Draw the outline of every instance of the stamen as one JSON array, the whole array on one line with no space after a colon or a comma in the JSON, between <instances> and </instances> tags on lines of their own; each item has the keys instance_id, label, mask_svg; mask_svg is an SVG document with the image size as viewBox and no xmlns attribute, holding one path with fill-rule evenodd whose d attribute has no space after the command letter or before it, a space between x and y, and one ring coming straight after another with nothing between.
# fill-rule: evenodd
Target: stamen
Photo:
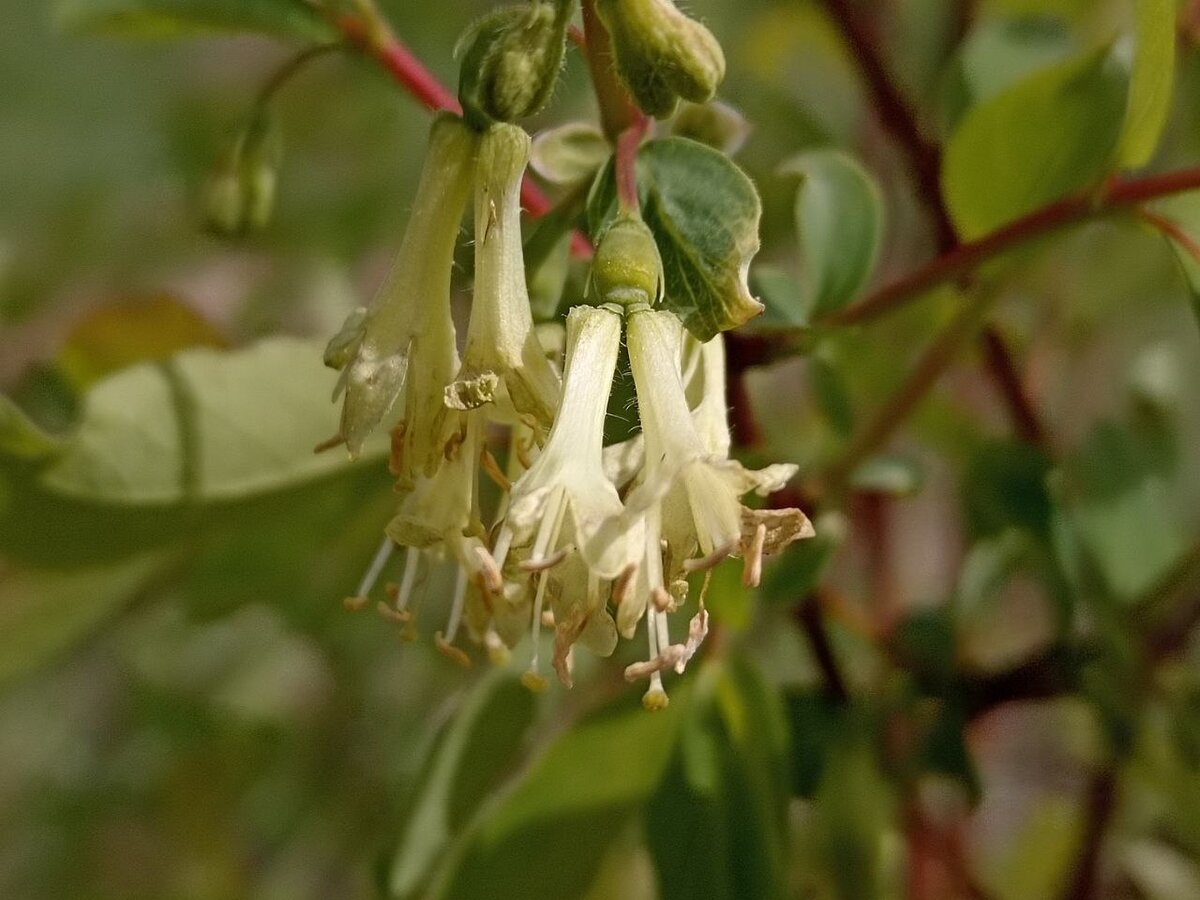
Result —
<instances>
[{"instance_id":1,"label":"stamen","mask_svg":"<svg viewBox=\"0 0 1200 900\"><path fill-rule=\"evenodd\" d=\"M344 444L346 440L344 436L342 436L340 432L317 444L313 449L314 454L319 454Z\"/></svg>"},{"instance_id":2,"label":"stamen","mask_svg":"<svg viewBox=\"0 0 1200 900\"><path fill-rule=\"evenodd\" d=\"M460 623L464 607L468 579L466 569L460 566L457 573L450 616L446 631L446 641L451 644L455 639Z\"/></svg>"},{"instance_id":3,"label":"stamen","mask_svg":"<svg viewBox=\"0 0 1200 900\"><path fill-rule=\"evenodd\" d=\"M481 461L484 470L498 487L505 492L511 491L512 483L507 477L501 469L492 453L486 447L481 450Z\"/></svg>"},{"instance_id":4,"label":"stamen","mask_svg":"<svg viewBox=\"0 0 1200 900\"><path fill-rule=\"evenodd\" d=\"M669 699L663 687L660 673L656 671L651 676L650 687L643 696L642 701L644 708L649 711L656 711L664 709L669 705Z\"/></svg>"},{"instance_id":5,"label":"stamen","mask_svg":"<svg viewBox=\"0 0 1200 900\"><path fill-rule=\"evenodd\" d=\"M611 595L611 601L615 609L620 606L628 596L631 588L636 570L636 564L630 563L626 567L619 575L613 583Z\"/></svg>"},{"instance_id":6,"label":"stamen","mask_svg":"<svg viewBox=\"0 0 1200 900\"><path fill-rule=\"evenodd\" d=\"M435 633L434 640L436 648L444 655L465 668L471 668L471 660L467 653L444 638L440 631Z\"/></svg>"},{"instance_id":7,"label":"stamen","mask_svg":"<svg viewBox=\"0 0 1200 900\"><path fill-rule=\"evenodd\" d=\"M685 572L691 572L709 569L718 564L731 554L736 544L732 542L715 549L704 557L684 560L682 565Z\"/></svg>"},{"instance_id":8,"label":"stamen","mask_svg":"<svg viewBox=\"0 0 1200 900\"><path fill-rule=\"evenodd\" d=\"M502 527L496 541L495 547L492 552L492 557L496 566L497 570L502 571L513 537L512 531L507 527Z\"/></svg>"},{"instance_id":9,"label":"stamen","mask_svg":"<svg viewBox=\"0 0 1200 900\"><path fill-rule=\"evenodd\" d=\"M494 627L490 627L484 636L484 644L487 650L489 661L494 665L501 666L507 664L511 657L511 653Z\"/></svg>"},{"instance_id":10,"label":"stamen","mask_svg":"<svg viewBox=\"0 0 1200 900\"><path fill-rule=\"evenodd\" d=\"M420 550L410 547L406 550L405 568L401 583L394 601L396 610L401 613L407 608L417 578L420 558Z\"/></svg>"},{"instance_id":11,"label":"stamen","mask_svg":"<svg viewBox=\"0 0 1200 900\"><path fill-rule=\"evenodd\" d=\"M389 471L393 476L400 477L404 469L403 463L404 451L404 440L406 432L406 426L405 422L400 422L390 430L389 439L389 458L388 463Z\"/></svg>"},{"instance_id":12,"label":"stamen","mask_svg":"<svg viewBox=\"0 0 1200 900\"><path fill-rule=\"evenodd\" d=\"M658 634L658 645L660 649L660 654L671 647L668 624L668 617L665 612L661 611L655 616Z\"/></svg>"},{"instance_id":13,"label":"stamen","mask_svg":"<svg viewBox=\"0 0 1200 900\"><path fill-rule=\"evenodd\" d=\"M485 592L498 593L502 590L503 584L501 566L483 545L475 545L474 552L478 560L481 572L481 585Z\"/></svg>"},{"instance_id":14,"label":"stamen","mask_svg":"<svg viewBox=\"0 0 1200 900\"><path fill-rule=\"evenodd\" d=\"M390 537L385 537L372 560L357 589L355 597L362 598L363 606L379 576L393 553L396 546Z\"/></svg>"},{"instance_id":15,"label":"stamen","mask_svg":"<svg viewBox=\"0 0 1200 900\"><path fill-rule=\"evenodd\" d=\"M745 554L743 572L743 584L747 587L757 587L761 582L763 552L768 528L764 522L760 522L756 527L752 544Z\"/></svg>"},{"instance_id":16,"label":"stamen","mask_svg":"<svg viewBox=\"0 0 1200 900\"><path fill-rule=\"evenodd\" d=\"M514 449L518 459L523 467L527 470L532 466L532 459L529 454L530 444L523 440L517 439L514 443Z\"/></svg>"},{"instance_id":17,"label":"stamen","mask_svg":"<svg viewBox=\"0 0 1200 900\"><path fill-rule=\"evenodd\" d=\"M548 557L537 559L530 558L519 563L519 568L524 571L529 572L540 572L551 568L562 562L574 548L571 544L562 548Z\"/></svg>"},{"instance_id":18,"label":"stamen","mask_svg":"<svg viewBox=\"0 0 1200 900\"><path fill-rule=\"evenodd\" d=\"M652 590L652 597L655 608L659 613L665 613L674 605L671 597L663 587L659 586L655 586Z\"/></svg>"},{"instance_id":19,"label":"stamen","mask_svg":"<svg viewBox=\"0 0 1200 900\"><path fill-rule=\"evenodd\" d=\"M361 595L343 597L343 607L349 611L358 611L364 608L368 602L368 598Z\"/></svg>"},{"instance_id":20,"label":"stamen","mask_svg":"<svg viewBox=\"0 0 1200 900\"><path fill-rule=\"evenodd\" d=\"M540 643L539 638L542 625L542 614L545 592L548 581L548 576L544 574L539 578L531 621L531 640L532 646L530 666L526 673L522 677L523 682L530 690L541 691L546 685L545 679L540 674L539 669Z\"/></svg>"}]
</instances>

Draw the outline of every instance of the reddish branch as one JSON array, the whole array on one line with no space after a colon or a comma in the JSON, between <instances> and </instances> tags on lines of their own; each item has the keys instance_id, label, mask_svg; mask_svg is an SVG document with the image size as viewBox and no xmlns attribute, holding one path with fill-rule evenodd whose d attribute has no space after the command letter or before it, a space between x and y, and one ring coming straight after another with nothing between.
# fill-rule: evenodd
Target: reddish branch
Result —
<instances>
[{"instance_id":1,"label":"reddish branch","mask_svg":"<svg viewBox=\"0 0 1200 900\"><path fill-rule=\"evenodd\" d=\"M349 41L371 55L407 92L431 111L446 110L461 114L461 106L457 99L411 51L403 42L387 29L370 27L361 17L350 14L336 14L333 19L335 25ZM536 217L548 211L552 204L538 186L527 177L522 185L522 205L529 214Z\"/></svg>"},{"instance_id":2,"label":"reddish branch","mask_svg":"<svg viewBox=\"0 0 1200 900\"><path fill-rule=\"evenodd\" d=\"M1026 215L979 238L959 245L911 273L877 290L865 298L826 317L824 324L839 325L866 322L904 306L932 288L957 279L1004 252L1043 236L1090 219L1135 207L1148 201L1200 188L1200 166L1134 179L1117 179L1098 197L1093 193L1082 193L1063 198Z\"/></svg>"}]
</instances>

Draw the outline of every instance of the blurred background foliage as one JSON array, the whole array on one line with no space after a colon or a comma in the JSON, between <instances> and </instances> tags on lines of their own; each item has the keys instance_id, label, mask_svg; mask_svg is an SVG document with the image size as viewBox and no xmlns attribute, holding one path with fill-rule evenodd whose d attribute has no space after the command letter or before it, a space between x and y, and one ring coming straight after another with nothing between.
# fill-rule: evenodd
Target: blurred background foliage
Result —
<instances>
[{"instance_id":1,"label":"blurred background foliage","mask_svg":"<svg viewBox=\"0 0 1200 900\"><path fill-rule=\"evenodd\" d=\"M305 41L325 39L325 27L284 0L195 3L281 35L173 33L183 1L70 0L55 4L0 1L0 388L0 602L0 896L15 898L706 897L917 898L1200 897L1200 652L1188 635L1200 602L1200 348L1196 319L1200 264L1132 215L1106 216L1028 245L983 268L977 285L949 285L865 326L807 329L839 297L907 274L945 247L830 11L842 5L874 16L890 70L932 144L948 143L943 185L954 222L968 238L1105 175L1125 116L1126 80L1105 94L1106 64L1130 56L1136 5L1130 0L901 0L863 4L781 0L694 3L730 57L723 97L753 128L738 157L764 199L763 246L753 280L771 309L750 336L794 336L802 354L746 369L742 385L760 435L745 454L798 462L806 478L830 470L970 292L986 292L990 321L1016 359L1043 432L1014 429L984 353L970 343L886 448L853 470L848 498L817 517L818 536L770 564L762 590L746 596L734 571L717 570L710 596L721 632L706 663L674 690L666 713L646 715L619 675L632 656L586 663L575 690L530 696L505 668L465 670L374 616L341 607L373 553L393 501L379 446L354 465L309 451L337 427L319 346L378 283L404 228L429 117L366 55L322 54L282 87L272 107L282 143L277 205L268 227L232 243L203 231L204 186L248 118L255 92ZM1154 155L1121 145L1125 162L1165 172L1200 160L1200 11L1180 2L1169 118ZM454 83L453 41L487 2L381 3L400 36L447 83ZM533 128L595 116L585 65L572 51L555 101ZM1182 194L1152 208L1200 237L1200 194ZM448 584L436 573L423 588L422 621L441 616ZM118 35L86 36L70 26L115 13ZM1041 87L1092 65L1060 95ZM963 128L986 104L993 131ZM837 204L825 207L813 187L832 184Z\"/></svg>"}]
</instances>

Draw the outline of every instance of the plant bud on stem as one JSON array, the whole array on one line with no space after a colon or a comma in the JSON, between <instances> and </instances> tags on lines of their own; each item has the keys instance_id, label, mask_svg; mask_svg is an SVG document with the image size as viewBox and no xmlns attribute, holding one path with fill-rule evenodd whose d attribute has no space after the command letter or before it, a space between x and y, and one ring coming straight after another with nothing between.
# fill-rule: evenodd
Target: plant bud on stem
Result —
<instances>
[{"instance_id":1,"label":"plant bud on stem","mask_svg":"<svg viewBox=\"0 0 1200 900\"><path fill-rule=\"evenodd\" d=\"M707 102L713 97L725 74L725 59L719 43L705 26L682 13L670 0L598 0L597 11L611 35L618 73L639 107L649 115L663 118L673 113L680 98L699 103Z\"/></svg>"},{"instance_id":2,"label":"plant bud on stem","mask_svg":"<svg viewBox=\"0 0 1200 900\"><path fill-rule=\"evenodd\" d=\"M459 98L467 122L478 131L493 122L511 123L537 113L549 100L563 63L567 26L574 0L531 0L527 5L502 8L486 16L472 27L459 43L466 48L460 71Z\"/></svg>"}]
</instances>

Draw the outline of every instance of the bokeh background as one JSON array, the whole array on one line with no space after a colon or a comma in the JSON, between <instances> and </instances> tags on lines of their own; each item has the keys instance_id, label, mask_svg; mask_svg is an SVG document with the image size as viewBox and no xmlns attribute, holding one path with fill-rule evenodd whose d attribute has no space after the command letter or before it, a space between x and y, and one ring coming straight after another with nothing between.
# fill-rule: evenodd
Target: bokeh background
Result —
<instances>
[{"instance_id":1,"label":"bokeh background","mask_svg":"<svg viewBox=\"0 0 1200 900\"><path fill-rule=\"evenodd\" d=\"M90 392L124 376L105 413L126 432L80 471L44 483L10 407L0 420L0 896L8 898L363 898L418 890L431 873L451 871L452 895L468 897L1058 897L1068 888L1106 783L1099 897L1200 898L1200 659L1185 643L1154 669L1100 665L1053 698L975 707L948 701L949 671L1003 672L1063 646L1064 636L1100 633L1118 659L1141 658L1111 610L1127 610L1186 560L1200 530L1200 343L1187 283L1163 238L1132 219L1100 220L1038 243L987 276L999 295L994 319L1012 345L1056 456L1052 465L1013 439L1003 403L977 352L968 350L925 400L844 514L817 520L824 534L844 536L821 579L828 630L855 702L847 713L830 701L795 604L811 593L813 554L776 562L763 591L748 595L722 573L712 591L728 673L696 676L756 696L743 733L718 729L716 772L738 774L711 795L671 786L695 764L673 758L674 720L647 718L619 675L638 650L583 665L577 687L530 698L478 656L467 671L372 613L342 608L377 546L393 497L383 459L312 461L308 449L337 426L319 347L381 279L405 225L430 117L368 58L346 53L318 58L280 91L275 107L283 139L277 207L268 228L233 242L203 229L205 181L244 122L256 91L297 44L249 35L163 40L84 35L56 28L52 4L0 1L0 389L49 432L69 432ZM855 153L883 186L888 223L876 284L911 270L937 248L904 160L881 125L853 61L819 3L793 0L696 0L730 58L723 95L754 127L737 159L757 181L764 203L762 264L795 274L794 183L777 170L799 150L832 145ZM1126 30L1132 5L1118 0L895 0L879 4L890 65L932 139L945 138L964 111L1027 74ZM836 458L853 423L883 402L956 298L948 288L877 324L828 337L813 354L749 370L745 385L763 438L753 452L816 472ZM398 34L449 84L456 35L490 4L382 2ZM1200 49L1181 25L1176 93L1156 170L1200 160ZM571 51L561 89L534 127L596 115L581 55ZM1096 588L1063 587L1055 528L1079 523ZM185 447L215 440L220 473L189 483ZM431 633L447 603L438 573L424 586L419 621ZM876 625L899 620L905 657L881 651ZM1068 511L1042 509L1063 478L1083 493ZM911 860L928 854L935 893L914 893ZM1185 196L1168 208L1200 226L1200 204ZM197 436L179 405L200 407ZM221 365L230 352L250 354L242 368ZM125 413L160 408L150 422Z\"/></svg>"}]
</instances>

